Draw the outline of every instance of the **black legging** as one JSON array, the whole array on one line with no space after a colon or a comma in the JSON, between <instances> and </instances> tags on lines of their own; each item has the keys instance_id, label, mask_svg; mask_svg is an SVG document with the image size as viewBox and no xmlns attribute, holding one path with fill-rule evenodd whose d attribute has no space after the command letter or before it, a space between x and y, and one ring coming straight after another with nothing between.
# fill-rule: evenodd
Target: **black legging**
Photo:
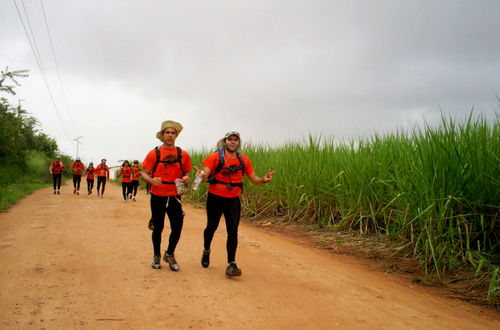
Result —
<instances>
[{"instance_id":1,"label":"black legging","mask_svg":"<svg viewBox=\"0 0 500 330\"><path fill-rule=\"evenodd\" d=\"M207 215L207 225L204 231L204 250L209 251L214 234L218 227L222 214L224 214L226 224L227 238L226 248L227 250L227 258L228 262L234 262L238 243L238 228L240 219L241 205L239 197L231 198L222 197L211 193L208 193L206 205Z\"/></svg>"},{"instance_id":2,"label":"black legging","mask_svg":"<svg viewBox=\"0 0 500 330\"><path fill-rule=\"evenodd\" d=\"M158 196L151 194L150 206L151 206L152 217L154 224L154 228L152 234L152 240L155 255L161 255L160 247L161 243L161 237L164 226L165 212L167 213L170 223L171 232L169 238L169 243L166 252L172 256L179 241L183 225L183 221L184 215L180 201L181 196Z\"/></svg>"},{"instance_id":3,"label":"black legging","mask_svg":"<svg viewBox=\"0 0 500 330\"><path fill-rule=\"evenodd\" d=\"M87 184L88 192L91 193L94 185L94 179L88 179L87 177Z\"/></svg>"},{"instance_id":4,"label":"black legging","mask_svg":"<svg viewBox=\"0 0 500 330\"><path fill-rule=\"evenodd\" d=\"M122 194L125 201L130 194L131 194L132 188L132 183L130 182L122 182Z\"/></svg>"},{"instance_id":5,"label":"black legging","mask_svg":"<svg viewBox=\"0 0 500 330\"><path fill-rule=\"evenodd\" d=\"M134 197L136 196L138 185L139 187L139 180L132 180L132 192Z\"/></svg>"},{"instance_id":6,"label":"black legging","mask_svg":"<svg viewBox=\"0 0 500 330\"><path fill-rule=\"evenodd\" d=\"M74 188L78 190L80 189L81 175L79 175L73 174L73 182Z\"/></svg>"},{"instance_id":7,"label":"black legging","mask_svg":"<svg viewBox=\"0 0 500 330\"><path fill-rule=\"evenodd\" d=\"M53 183L54 191L55 191L57 187L57 190L60 190L62 174L60 173L57 174L53 173Z\"/></svg>"},{"instance_id":8,"label":"black legging","mask_svg":"<svg viewBox=\"0 0 500 330\"><path fill-rule=\"evenodd\" d=\"M99 190L102 184L102 189L100 194L103 195L105 189L106 181L106 177L104 176L98 176L97 179L97 192L99 195Z\"/></svg>"}]
</instances>

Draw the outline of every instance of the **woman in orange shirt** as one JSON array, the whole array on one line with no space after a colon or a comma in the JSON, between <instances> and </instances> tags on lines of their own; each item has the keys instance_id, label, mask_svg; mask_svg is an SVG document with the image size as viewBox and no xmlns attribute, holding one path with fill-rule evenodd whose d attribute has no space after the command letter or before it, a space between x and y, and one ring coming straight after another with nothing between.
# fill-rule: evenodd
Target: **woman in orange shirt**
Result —
<instances>
[{"instance_id":1,"label":"woman in orange shirt","mask_svg":"<svg viewBox=\"0 0 500 330\"><path fill-rule=\"evenodd\" d=\"M75 194L79 195L79 191L82 173L85 168L85 166L81 161L81 160L78 156L72 164L71 163L71 167L73 170L73 176L74 194Z\"/></svg>"},{"instance_id":2,"label":"woman in orange shirt","mask_svg":"<svg viewBox=\"0 0 500 330\"><path fill-rule=\"evenodd\" d=\"M85 173L87 180L88 195L92 194L92 190L94 185L94 181L95 169L93 166L93 162L91 162L90 161L89 166L85 171Z\"/></svg>"},{"instance_id":3,"label":"woman in orange shirt","mask_svg":"<svg viewBox=\"0 0 500 330\"><path fill-rule=\"evenodd\" d=\"M102 159L100 164L96 167L95 172L97 176L97 196L103 198L104 190L105 190L106 180L109 179L109 168L106 164L107 159ZM99 192L99 191L101 187L101 192Z\"/></svg>"},{"instance_id":4,"label":"woman in orange shirt","mask_svg":"<svg viewBox=\"0 0 500 330\"><path fill-rule=\"evenodd\" d=\"M130 166L128 160L125 160L117 176L118 177L122 176L122 192L124 200L123 202L126 203L127 199L131 199L132 175L132 171Z\"/></svg>"},{"instance_id":5,"label":"woman in orange shirt","mask_svg":"<svg viewBox=\"0 0 500 330\"><path fill-rule=\"evenodd\" d=\"M65 168L64 164L61 160L60 156L56 156L56 160L55 161L51 163L49 170L53 177L53 187L54 191L53 194L60 194L60 189L62 176L62 172Z\"/></svg>"},{"instance_id":6,"label":"woman in orange shirt","mask_svg":"<svg viewBox=\"0 0 500 330\"><path fill-rule=\"evenodd\" d=\"M132 167L131 166L132 176L132 190L133 198L132 196L133 201L136 201L135 197L137 192L137 189L139 185L139 178L141 174L141 169L140 169L138 160L134 160L134 163Z\"/></svg>"}]
</instances>

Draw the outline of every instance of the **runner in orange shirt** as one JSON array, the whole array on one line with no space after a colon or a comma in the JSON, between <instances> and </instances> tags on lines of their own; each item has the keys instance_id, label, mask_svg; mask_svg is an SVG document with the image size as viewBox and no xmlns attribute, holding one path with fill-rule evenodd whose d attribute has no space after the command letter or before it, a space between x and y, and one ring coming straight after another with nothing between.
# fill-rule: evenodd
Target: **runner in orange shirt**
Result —
<instances>
[{"instance_id":1,"label":"runner in orange shirt","mask_svg":"<svg viewBox=\"0 0 500 330\"><path fill-rule=\"evenodd\" d=\"M72 164L71 163L71 167L73 170L73 176L74 194L79 195L79 193L81 178L82 173L85 168L85 166L81 161L81 160L78 156Z\"/></svg>"},{"instance_id":2,"label":"runner in orange shirt","mask_svg":"<svg viewBox=\"0 0 500 330\"><path fill-rule=\"evenodd\" d=\"M124 200L123 202L126 203L127 199L131 199L132 177L132 170L129 164L128 160L125 160L117 176L118 177L122 176L122 192Z\"/></svg>"},{"instance_id":3,"label":"runner in orange shirt","mask_svg":"<svg viewBox=\"0 0 500 330\"><path fill-rule=\"evenodd\" d=\"M62 172L65 168L64 164L61 160L60 156L56 156L56 158L54 162L52 162L49 168L49 172L52 174L53 178L53 187L54 191L53 194L60 194L60 189L62 176Z\"/></svg>"},{"instance_id":4,"label":"runner in orange shirt","mask_svg":"<svg viewBox=\"0 0 500 330\"><path fill-rule=\"evenodd\" d=\"M88 195L92 194L92 191L94 184L95 169L93 166L93 162L91 162L90 161L89 166L85 171L85 173L87 180Z\"/></svg>"},{"instance_id":5,"label":"runner in orange shirt","mask_svg":"<svg viewBox=\"0 0 500 330\"><path fill-rule=\"evenodd\" d=\"M109 179L109 168L106 164L107 160L106 159L102 159L100 164L96 167L95 172L97 176L97 189L96 187L97 192L97 196L103 198L106 183L106 179ZM99 190L102 185L101 193L99 193Z\"/></svg>"},{"instance_id":6,"label":"runner in orange shirt","mask_svg":"<svg viewBox=\"0 0 500 330\"><path fill-rule=\"evenodd\" d=\"M132 168L131 167L132 172L132 190L133 198L132 196L133 201L136 201L135 197L136 195L139 184L139 179L141 175L141 170L139 166L139 161L135 159Z\"/></svg>"},{"instance_id":7,"label":"runner in orange shirt","mask_svg":"<svg viewBox=\"0 0 500 330\"><path fill-rule=\"evenodd\" d=\"M209 188L206 205L207 215L207 223L204 233L204 248L201 261L202 266L206 268L209 266L210 248L214 234L219 225L220 219L223 213L226 222L227 240L226 248L228 264L226 270L226 276L241 276L241 270L236 266L235 258L238 241L238 230L241 210L240 197L243 185L243 175L247 175L250 181L255 184L264 184L272 180L272 177L275 171L268 171L265 177L261 178L256 175L248 157L239 153L241 143L239 133L233 131L226 134L218 143L216 152L208 156L203 162L203 169L197 169L197 176L210 183Z\"/></svg>"},{"instance_id":8,"label":"runner in orange shirt","mask_svg":"<svg viewBox=\"0 0 500 330\"><path fill-rule=\"evenodd\" d=\"M154 252L152 268L157 269L161 267L160 263L161 253L160 249L162 232L164 227L165 213L167 213L170 223L171 230L168 247L164 254L164 261L169 264L169 268L173 271L179 271L179 266L174 257L174 253L181 234L183 223L184 214L181 203L181 195L183 192L178 190L175 181L179 182L179 190L181 187L180 183L187 185L190 181L190 172L192 168L191 160L189 154L175 145L175 141L183 128L180 123L173 121L164 121L161 126L161 130L155 135L163 144L149 152L142 164L143 169L142 173L142 177L146 182L151 184L151 221L153 226L152 239Z\"/></svg>"}]
</instances>

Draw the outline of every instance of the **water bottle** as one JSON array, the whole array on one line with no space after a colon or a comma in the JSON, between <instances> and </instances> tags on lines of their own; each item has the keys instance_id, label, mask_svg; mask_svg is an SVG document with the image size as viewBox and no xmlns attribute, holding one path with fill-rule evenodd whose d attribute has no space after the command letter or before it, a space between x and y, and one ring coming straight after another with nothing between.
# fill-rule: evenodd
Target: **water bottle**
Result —
<instances>
[{"instance_id":1,"label":"water bottle","mask_svg":"<svg viewBox=\"0 0 500 330\"><path fill-rule=\"evenodd\" d=\"M185 191L185 186L183 180L179 178L178 178L174 180L176 186L177 192L179 195L184 193Z\"/></svg>"},{"instance_id":2,"label":"water bottle","mask_svg":"<svg viewBox=\"0 0 500 330\"><path fill-rule=\"evenodd\" d=\"M203 170L199 172L199 173L196 177L194 181L194 183L192 187L193 190L198 190L200 185L202 181L202 179L204 175L204 171Z\"/></svg>"}]
</instances>

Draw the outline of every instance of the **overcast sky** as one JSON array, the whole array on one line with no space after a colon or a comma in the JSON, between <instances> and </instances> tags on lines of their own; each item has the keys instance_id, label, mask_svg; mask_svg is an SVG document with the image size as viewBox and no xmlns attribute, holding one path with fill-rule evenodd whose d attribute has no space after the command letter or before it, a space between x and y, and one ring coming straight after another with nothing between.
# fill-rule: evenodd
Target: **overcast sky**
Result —
<instances>
[{"instance_id":1,"label":"overcast sky","mask_svg":"<svg viewBox=\"0 0 500 330\"><path fill-rule=\"evenodd\" d=\"M216 142L226 131L238 130L245 141L275 145L288 141L301 141L309 134L342 140L387 133L421 124L424 120L431 124L439 122L442 113L462 121L472 109L492 119L499 109L500 79L500 0L395 1L289 1L232 1L88 0L83 1L43 0L48 26L45 22L41 2L35 0L6 0L0 2L0 69L29 69L31 77L23 79L12 102L21 99L24 107L41 122L41 130L56 139L62 152L76 156L76 138L82 135L79 153L85 162L107 158L112 162L125 158L143 160L147 152L160 143L155 137L162 121L169 119L181 122L185 126L176 143L184 149L214 148ZM24 29L15 4L29 33L27 13L45 75L55 102L54 106ZM52 52L47 26L52 40Z\"/></svg>"}]
</instances>

